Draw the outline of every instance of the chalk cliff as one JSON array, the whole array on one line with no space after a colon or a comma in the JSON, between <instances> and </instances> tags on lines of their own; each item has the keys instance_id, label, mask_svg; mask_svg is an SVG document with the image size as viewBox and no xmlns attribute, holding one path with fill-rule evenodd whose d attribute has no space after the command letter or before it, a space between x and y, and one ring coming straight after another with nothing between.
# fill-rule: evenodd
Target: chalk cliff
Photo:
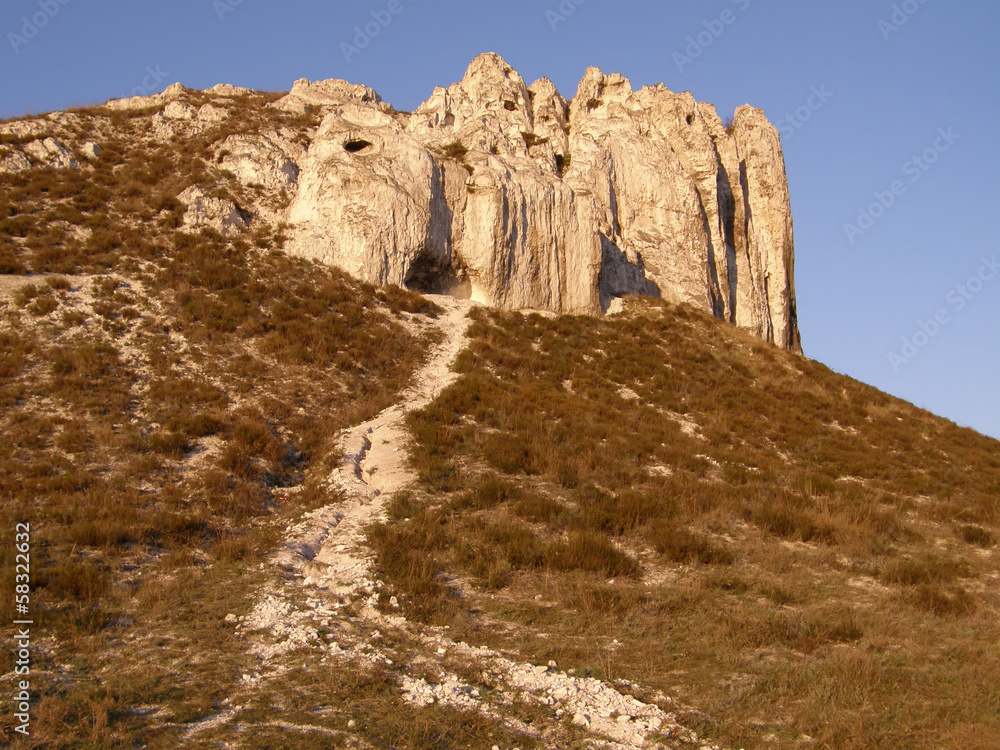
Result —
<instances>
[{"instance_id":1,"label":"chalk cliff","mask_svg":"<svg viewBox=\"0 0 1000 750\"><path fill-rule=\"evenodd\" d=\"M570 103L544 78L529 86L500 56L485 53L472 61L462 81L437 90L413 113L396 112L369 89L340 82L298 83L278 108L320 107L325 119L299 167L301 172L288 217L294 231L290 251L337 266L369 282L454 292L503 308L599 313L624 294L648 294L694 305L785 348L799 348L795 308L792 225L784 163L778 133L760 110L743 105L727 129L712 106L659 85L634 91L626 78L589 68Z\"/></svg>"}]
</instances>

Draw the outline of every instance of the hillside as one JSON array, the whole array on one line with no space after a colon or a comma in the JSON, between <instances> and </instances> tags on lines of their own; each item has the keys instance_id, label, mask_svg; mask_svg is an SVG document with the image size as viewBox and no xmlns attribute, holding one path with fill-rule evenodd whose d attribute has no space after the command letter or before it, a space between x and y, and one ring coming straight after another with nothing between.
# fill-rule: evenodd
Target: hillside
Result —
<instances>
[{"instance_id":1,"label":"hillside","mask_svg":"<svg viewBox=\"0 0 1000 750\"><path fill-rule=\"evenodd\" d=\"M0 165L0 207L0 514L10 550L16 523L31 523L32 736L21 738L9 710L0 714L0 732L15 747L430 747L994 748L999 744L997 538L1000 533L1000 445L838 374L705 307L625 294L607 316L496 310L472 301L371 285L294 253L287 215L296 191L266 184L280 169L249 181L219 148L233 137L263 135L304 151L320 130L324 111L271 108L282 95L220 88L1 123ZM0 655L4 688L14 688L14 655ZM1 581L13 592L16 560L4 554ZM0 616L15 619L12 599L2 597Z\"/></svg>"}]
</instances>

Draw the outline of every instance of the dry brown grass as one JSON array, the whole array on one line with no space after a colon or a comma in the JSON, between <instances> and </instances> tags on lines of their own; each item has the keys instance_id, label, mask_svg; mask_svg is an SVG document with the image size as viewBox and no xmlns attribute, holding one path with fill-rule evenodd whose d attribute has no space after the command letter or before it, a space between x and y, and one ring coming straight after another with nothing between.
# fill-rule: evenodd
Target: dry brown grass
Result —
<instances>
[{"instance_id":1,"label":"dry brown grass","mask_svg":"<svg viewBox=\"0 0 1000 750\"><path fill-rule=\"evenodd\" d=\"M603 320L478 311L470 347L458 359L459 380L410 422L418 443L412 458L422 484L372 536L382 576L393 584L411 616L451 626L458 635L593 674L626 677L675 694L701 710L684 718L691 727L733 746L801 747L992 747L1000 737L994 682L998 598L989 582L999 573L993 551L999 522L1000 470L996 443L803 359L768 347L689 309L638 301L631 315ZM468 579L481 594L461 599L449 580ZM510 628L483 627L483 619L504 621Z\"/></svg>"},{"instance_id":2,"label":"dry brown grass","mask_svg":"<svg viewBox=\"0 0 1000 750\"><path fill-rule=\"evenodd\" d=\"M117 136L107 140L93 170L36 170L0 178L0 272L47 274L22 287L0 324L0 525L30 520L34 531L32 599L38 634L49 644L35 655L35 747L176 746L183 724L212 714L253 664L222 618L247 611L252 592L266 581L260 558L278 545L276 531L317 505L336 500L318 487L336 456L334 437L342 426L372 416L394 400L427 349L402 323L403 317L435 314L422 298L399 289L380 295L338 273L282 255L282 230L263 227L239 237L176 233L183 211L173 196L194 181L212 185L211 143L225 132L212 132L186 143L140 145L148 118L114 114ZM4 558L0 581L11 591L14 560ZM2 737L13 738L10 711L0 718ZM275 490L295 485L305 488L279 502ZM138 705L156 705L160 718L134 713ZM96 275L89 285L72 277L82 272ZM12 619L11 602L5 598L0 615ZM0 656L0 670L10 670L10 653ZM244 114L266 124L255 105ZM241 121L225 125L241 133Z\"/></svg>"}]
</instances>

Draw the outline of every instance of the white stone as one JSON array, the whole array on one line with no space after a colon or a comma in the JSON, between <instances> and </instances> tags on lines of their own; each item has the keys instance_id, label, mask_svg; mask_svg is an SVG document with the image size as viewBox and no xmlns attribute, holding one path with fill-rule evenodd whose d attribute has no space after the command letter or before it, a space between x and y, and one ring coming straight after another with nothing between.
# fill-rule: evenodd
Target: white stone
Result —
<instances>
[{"instance_id":1,"label":"white stone","mask_svg":"<svg viewBox=\"0 0 1000 750\"><path fill-rule=\"evenodd\" d=\"M461 81L436 91L410 115L393 112L372 90L341 81L299 82L276 106L294 112L320 107L327 113L305 156L288 219L293 231L290 252L339 267L370 284L404 284L425 291L449 292L500 308L591 313L620 310L622 295L645 294L692 305L786 348L799 349L793 277L794 253L787 183L778 134L761 112L746 105L737 111L732 132L727 132L713 107L659 85L634 92L628 79L590 67L569 104L546 78L527 87L518 73L492 52L475 58Z\"/></svg>"},{"instance_id":2,"label":"white stone","mask_svg":"<svg viewBox=\"0 0 1000 750\"><path fill-rule=\"evenodd\" d=\"M161 93L148 96L136 96L108 101L104 106L113 110L126 111L142 109L158 106L176 99L184 93L185 89L179 82L170 85Z\"/></svg>"},{"instance_id":3,"label":"white stone","mask_svg":"<svg viewBox=\"0 0 1000 750\"><path fill-rule=\"evenodd\" d=\"M177 196L181 203L188 207L182 220L185 227L197 229L203 227L208 227L214 229L225 236L250 225L250 217L236 206L233 201L208 196L199 186L192 186Z\"/></svg>"},{"instance_id":4,"label":"white stone","mask_svg":"<svg viewBox=\"0 0 1000 750\"><path fill-rule=\"evenodd\" d=\"M196 117L197 111L193 106L185 102L175 101L171 101L163 110L163 117L169 120L191 120Z\"/></svg>"},{"instance_id":5,"label":"white stone","mask_svg":"<svg viewBox=\"0 0 1000 750\"><path fill-rule=\"evenodd\" d=\"M35 161L45 166L57 168L74 168L79 165L72 152L52 137L41 140L32 141L24 147L24 151Z\"/></svg>"},{"instance_id":6,"label":"white stone","mask_svg":"<svg viewBox=\"0 0 1000 750\"><path fill-rule=\"evenodd\" d=\"M299 114L352 102L360 104L381 104L383 99L373 90L365 86L337 79L333 79L311 82L307 79L300 79L295 81L289 94L273 103L271 106L290 113Z\"/></svg>"},{"instance_id":7,"label":"white stone","mask_svg":"<svg viewBox=\"0 0 1000 750\"><path fill-rule=\"evenodd\" d=\"M276 191L293 186L298 180L299 168L272 139L262 136L234 135L226 139L219 150L222 167L230 171L246 186L259 185L269 191Z\"/></svg>"},{"instance_id":8,"label":"white stone","mask_svg":"<svg viewBox=\"0 0 1000 750\"><path fill-rule=\"evenodd\" d=\"M227 97L232 96L236 96L248 94L253 92L253 90L248 88L240 87L229 84L217 84L212 87L204 90L205 92Z\"/></svg>"},{"instance_id":9,"label":"white stone","mask_svg":"<svg viewBox=\"0 0 1000 750\"><path fill-rule=\"evenodd\" d=\"M31 162L25 154L18 150L14 150L9 154L0 158L0 173L13 173L23 171L31 168Z\"/></svg>"},{"instance_id":10,"label":"white stone","mask_svg":"<svg viewBox=\"0 0 1000 750\"><path fill-rule=\"evenodd\" d=\"M200 107L197 112L197 119L206 122L218 122L226 120L229 116L229 110L209 103Z\"/></svg>"}]
</instances>

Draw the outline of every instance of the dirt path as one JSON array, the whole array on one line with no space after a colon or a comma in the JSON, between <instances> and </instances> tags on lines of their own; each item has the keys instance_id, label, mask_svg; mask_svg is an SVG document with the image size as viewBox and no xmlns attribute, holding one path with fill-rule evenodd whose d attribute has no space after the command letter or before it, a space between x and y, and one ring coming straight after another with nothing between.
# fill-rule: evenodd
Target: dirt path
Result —
<instances>
[{"instance_id":1,"label":"dirt path","mask_svg":"<svg viewBox=\"0 0 1000 750\"><path fill-rule=\"evenodd\" d=\"M347 500L315 511L286 532L286 544L277 561L293 576L282 591L265 592L250 615L242 619L237 630L251 639L251 650L262 660L259 673L244 676L245 687L259 689L282 668L282 656L302 646L349 660L394 664L379 648L381 633L391 630L417 643L426 656L440 664L444 674L436 684L408 676L405 665L394 665L403 698L414 705L443 704L500 718L512 726L561 745L567 720L576 730L592 737L593 746L619 750L649 746L653 734L695 747L712 748L676 722L676 716L660 707L672 703L666 696L658 696L658 705L644 703L599 680L572 676L556 670L556 664L538 665L516 661L498 652L452 640L441 630L422 629L401 616L386 615L376 607L380 582L374 579L370 552L365 543L365 527L384 517L385 505L393 493L416 480L407 465L406 413L427 405L458 377L449 369L466 342L470 302L438 297L433 300L446 310L436 322L444 337L397 403L370 420L345 430L340 440L344 458L329 480ZM549 728L529 727L517 720L516 700L549 707L552 719ZM487 702L478 689L448 671L448 663L474 666L491 689L492 699ZM351 624L333 644L321 634L333 623L346 624ZM292 604L306 594L306 606Z\"/></svg>"},{"instance_id":2,"label":"dirt path","mask_svg":"<svg viewBox=\"0 0 1000 750\"><path fill-rule=\"evenodd\" d=\"M474 303L444 297L433 300L447 311L436 321L445 338L433 351L427 363L417 372L411 385L403 394L399 403L385 410L373 419L345 430L341 442L344 458L332 480L348 499L347 504L337 509L338 517L322 540L313 539L310 546L313 551L307 582L342 597L345 604L361 595L372 596L375 583L370 576L370 566L364 540L364 527L383 517L385 501L394 492L411 483L415 478L407 465L407 434L404 420L407 413L425 407L458 377L449 368L466 343L465 332L470 322L466 317Z\"/></svg>"}]
</instances>

